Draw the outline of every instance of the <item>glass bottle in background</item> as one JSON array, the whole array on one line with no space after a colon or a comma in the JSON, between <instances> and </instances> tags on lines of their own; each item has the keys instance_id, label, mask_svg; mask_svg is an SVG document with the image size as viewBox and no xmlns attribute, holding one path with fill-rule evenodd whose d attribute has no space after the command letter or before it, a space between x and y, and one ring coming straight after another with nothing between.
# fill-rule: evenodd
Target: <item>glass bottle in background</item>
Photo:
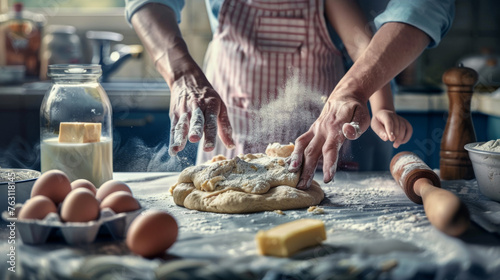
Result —
<instances>
[{"instance_id":1,"label":"glass bottle in background","mask_svg":"<svg viewBox=\"0 0 500 280\"><path fill-rule=\"evenodd\" d=\"M14 4L11 12L0 17L2 39L0 39L1 46L0 49L4 51L4 56L0 61L5 65L24 65L26 69L26 77L37 78L40 70L40 59L39 54L41 42L42 29L46 19L42 15L24 11L22 3L18 2Z\"/></svg>"},{"instance_id":2,"label":"glass bottle in background","mask_svg":"<svg viewBox=\"0 0 500 280\"><path fill-rule=\"evenodd\" d=\"M64 171L72 181L78 179L86 179L90 181L98 188L105 181L112 179L113 166L112 147L112 108L106 93L98 81L102 73L100 65L49 65L48 75L52 80L52 86L45 95L40 110L41 172L56 169ZM96 135L94 128L98 124L99 130Z\"/></svg>"},{"instance_id":3,"label":"glass bottle in background","mask_svg":"<svg viewBox=\"0 0 500 280\"><path fill-rule=\"evenodd\" d=\"M74 26L66 25L51 25L46 28L42 43L40 54L41 60L40 77L41 81L47 79L48 65L55 64L78 64L82 63L83 57L83 53L80 38L76 33L76 29Z\"/></svg>"}]
</instances>

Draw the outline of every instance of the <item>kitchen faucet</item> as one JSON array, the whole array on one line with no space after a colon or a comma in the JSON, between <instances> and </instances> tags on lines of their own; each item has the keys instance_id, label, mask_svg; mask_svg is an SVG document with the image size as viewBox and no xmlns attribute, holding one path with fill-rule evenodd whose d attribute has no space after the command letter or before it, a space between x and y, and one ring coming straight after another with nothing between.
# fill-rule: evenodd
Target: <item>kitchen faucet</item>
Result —
<instances>
[{"instance_id":1,"label":"kitchen faucet","mask_svg":"<svg viewBox=\"0 0 500 280\"><path fill-rule=\"evenodd\" d=\"M105 82L108 81L110 75L120 67L126 59L133 57L137 58L143 53L143 47L140 45L130 45L118 44L114 46L114 52L111 51L111 42L119 42L123 39L123 35L119 33L106 31L87 31L86 36L92 43L92 51L93 55L91 60L92 64L100 64L102 68L102 74L101 81Z\"/></svg>"}]
</instances>

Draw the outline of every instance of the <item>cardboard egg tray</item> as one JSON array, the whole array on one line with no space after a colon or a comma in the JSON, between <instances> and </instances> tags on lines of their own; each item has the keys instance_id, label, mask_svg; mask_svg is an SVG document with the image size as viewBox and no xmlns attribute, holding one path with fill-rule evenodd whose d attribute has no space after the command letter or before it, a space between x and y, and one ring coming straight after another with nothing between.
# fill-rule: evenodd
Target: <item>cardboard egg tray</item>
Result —
<instances>
[{"instance_id":1,"label":"cardboard egg tray","mask_svg":"<svg viewBox=\"0 0 500 280\"><path fill-rule=\"evenodd\" d=\"M15 221L17 229L22 240L26 244L35 245L45 243L50 236L57 235L59 231L67 243L73 245L89 244L95 241L99 234L104 234L107 230L114 239L120 240L125 238L127 229L130 224L141 212L142 208L135 211L117 214L108 208L102 209L98 220L83 223L79 222L62 222L59 216L55 213L50 213L42 220L22 220L16 219L19 211L22 205L18 203L15 207L16 211L14 216L10 216L7 211L2 212L2 217L6 222Z\"/></svg>"}]
</instances>

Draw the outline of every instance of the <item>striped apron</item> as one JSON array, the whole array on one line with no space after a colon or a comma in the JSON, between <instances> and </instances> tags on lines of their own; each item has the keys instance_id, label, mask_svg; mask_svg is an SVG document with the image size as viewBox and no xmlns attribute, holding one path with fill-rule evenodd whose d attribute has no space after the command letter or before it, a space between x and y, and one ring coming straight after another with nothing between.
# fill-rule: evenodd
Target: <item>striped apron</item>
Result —
<instances>
[{"instance_id":1,"label":"striped apron","mask_svg":"<svg viewBox=\"0 0 500 280\"><path fill-rule=\"evenodd\" d=\"M219 26L207 51L205 62L205 74L226 105L233 131L236 148L228 151L219 138L213 151L208 153L199 148L197 162L203 162L221 153L230 159L238 154L264 152L268 143L279 142L285 144L291 142L308 130L320 114L326 99L344 73L341 55L332 42L327 30L324 12L324 0L228 0L223 2L219 15Z\"/></svg>"}]
</instances>

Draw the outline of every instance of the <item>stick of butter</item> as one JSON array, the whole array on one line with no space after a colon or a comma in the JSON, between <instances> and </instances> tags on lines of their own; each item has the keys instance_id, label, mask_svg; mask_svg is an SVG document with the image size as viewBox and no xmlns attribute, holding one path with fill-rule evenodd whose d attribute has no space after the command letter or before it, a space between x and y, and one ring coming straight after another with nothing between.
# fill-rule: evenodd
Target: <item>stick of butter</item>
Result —
<instances>
[{"instance_id":1,"label":"stick of butter","mask_svg":"<svg viewBox=\"0 0 500 280\"><path fill-rule=\"evenodd\" d=\"M281 257L288 257L304 248L321 244L322 241L326 240L326 233L324 223L322 220L312 219L301 219L280 225L266 231L259 231L256 236L258 250L261 255L267 255Z\"/></svg>"},{"instance_id":2,"label":"stick of butter","mask_svg":"<svg viewBox=\"0 0 500 280\"><path fill-rule=\"evenodd\" d=\"M84 128L83 143L100 142L101 132L101 127L102 127L101 123L84 123Z\"/></svg>"},{"instance_id":3,"label":"stick of butter","mask_svg":"<svg viewBox=\"0 0 500 280\"><path fill-rule=\"evenodd\" d=\"M84 123L72 122L61 122L60 124L58 141L61 143L82 143L83 141L84 127Z\"/></svg>"},{"instance_id":4,"label":"stick of butter","mask_svg":"<svg viewBox=\"0 0 500 280\"><path fill-rule=\"evenodd\" d=\"M63 143L83 143L100 142L101 131L102 123L94 123L72 122L61 122L60 125L58 142Z\"/></svg>"}]
</instances>

